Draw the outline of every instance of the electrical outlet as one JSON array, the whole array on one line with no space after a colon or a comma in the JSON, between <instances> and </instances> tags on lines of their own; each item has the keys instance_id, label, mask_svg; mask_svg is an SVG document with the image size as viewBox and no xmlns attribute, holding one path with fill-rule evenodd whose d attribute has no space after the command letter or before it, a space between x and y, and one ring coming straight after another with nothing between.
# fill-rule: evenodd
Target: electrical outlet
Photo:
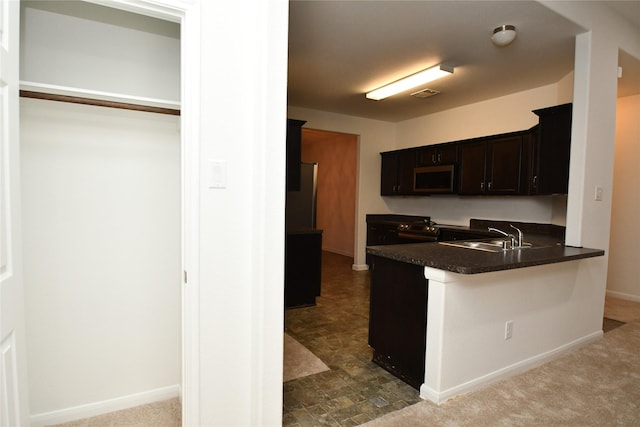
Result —
<instances>
[{"instance_id":1,"label":"electrical outlet","mask_svg":"<svg viewBox=\"0 0 640 427\"><path fill-rule=\"evenodd\" d=\"M513 330L513 321L510 320L505 323L505 330L504 339L507 340L512 338Z\"/></svg>"}]
</instances>

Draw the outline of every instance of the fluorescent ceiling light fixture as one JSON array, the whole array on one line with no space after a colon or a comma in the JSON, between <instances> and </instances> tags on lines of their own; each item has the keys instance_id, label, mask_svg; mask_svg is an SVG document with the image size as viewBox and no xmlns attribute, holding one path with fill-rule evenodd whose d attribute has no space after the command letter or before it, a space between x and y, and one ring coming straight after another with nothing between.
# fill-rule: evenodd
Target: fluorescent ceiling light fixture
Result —
<instances>
[{"instance_id":1,"label":"fluorescent ceiling light fixture","mask_svg":"<svg viewBox=\"0 0 640 427\"><path fill-rule=\"evenodd\" d=\"M454 68L446 65L440 65L424 70L374 90L366 94L366 98L376 100L380 100L388 97L414 88L453 73Z\"/></svg>"}]
</instances>

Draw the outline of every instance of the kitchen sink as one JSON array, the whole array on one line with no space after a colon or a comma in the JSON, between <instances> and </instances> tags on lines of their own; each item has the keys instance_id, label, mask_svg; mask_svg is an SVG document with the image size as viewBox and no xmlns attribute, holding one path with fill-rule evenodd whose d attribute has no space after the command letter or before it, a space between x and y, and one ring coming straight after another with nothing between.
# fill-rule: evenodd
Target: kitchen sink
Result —
<instances>
[{"instance_id":1,"label":"kitchen sink","mask_svg":"<svg viewBox=\"0 0 640 427\"><path fill-rule=\"evenodd\" d=\"M521 247L511 248L503 248L503 240L483 240L481 241L453 241L437 242L443 245L476 250L490 252L500 252L513 250L518 249L524 249L533 247L531 243L524 242Z\"/></svg>"}]
</instances>

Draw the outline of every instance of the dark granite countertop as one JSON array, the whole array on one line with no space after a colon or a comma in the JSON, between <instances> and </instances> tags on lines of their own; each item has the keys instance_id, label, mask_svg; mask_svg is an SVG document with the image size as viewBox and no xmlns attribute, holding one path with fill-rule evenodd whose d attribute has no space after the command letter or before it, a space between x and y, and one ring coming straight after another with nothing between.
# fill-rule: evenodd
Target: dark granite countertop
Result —
<instances>
[{"instance_id":1,"label":"dark granite countertop","mask_svg":"<svg viewBox=\"0 0 640 427\"><path fill-rule=\"evenodd\" d=\"M534 243L534 247L530 248L509 250L501 252L488 252L471 249L448 246L438 243L416 243L367 247L367 253L408 263L464 274L473 274L527 267L569 261L586 258L604 256L603 250L565 246L549 237L529 235L525 241Z\"/></svg>"},{"instance_id":2,"label":"dark granite countertop","mask_svg":"<svg viewBox=\"0 0 640 427\"><path fill-rule=\"evenodd\" d=\"M370 224L382 224L397 225L401 223L407 223L418 222L431 219L427 216L408 215L388 214L366 214L366 222Z\"/></svg>"}]
</instances>

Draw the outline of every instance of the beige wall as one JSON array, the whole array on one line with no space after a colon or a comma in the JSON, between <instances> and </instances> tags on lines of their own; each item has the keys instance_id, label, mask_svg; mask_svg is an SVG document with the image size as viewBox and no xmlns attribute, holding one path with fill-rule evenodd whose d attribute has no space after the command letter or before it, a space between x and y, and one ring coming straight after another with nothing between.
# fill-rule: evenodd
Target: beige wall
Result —
<instances>
[{"instance_id":1,"label":"beige wall","mask_svg":"<svg viewBox=\"0 0 640 427\"><path fill-rule=\"evenodd\" d=\"M618 98L617 106L615 154L610 246L609 251L609 267L607 279L607 291L609 295L640 301L640 283L638 279L640 275L640 265L638 261L638 242L640 238L640 223L637 218L640 213L640 193L637 188L640 183L640 174L637 169L640 162L640 109L640 95Z\"/></svg>"},{"instance_id":2,"label":"beige wall","mask_svg":"<svg viewBox=\"0 0 640 427\"><path fill-rule=\"evenodd\" d=\"M355 213L357 158L357 135L336 133L303 128L302 133L302 162L314 162L318 164L317 212L317 228L323 229L323 239L322 246L324 250L352 257L354 256Z\"/></svg>"},{"instance_id":3,"label":"beige wall","mask_svg":"<svg viewBox=\"0 0 640 427\"><path fill-rule=\"evenodd\" d=\"M23 254L30 394L32 416L46 419L52 413L142 393L154 393L169 387L179 390L180 376L181 305L180 230L180 120L173 116L22 98L21 103L21 139Z\"/></svg>"},{"instance_id":4,"label":"beige wall","mask_svg":"<svg viewBox=\"0 0 640 427\"><path fill-rule=\"evenodd\" d=\"M553 84L521 92L436 113L399 123L397 148L401 148L435 144L445 142L528 129L538 123L538 117L530 111L540 108L548 107L571 101L570 99L562 102L558 99L558 84Z\"/></svg>"}]
</instances>

